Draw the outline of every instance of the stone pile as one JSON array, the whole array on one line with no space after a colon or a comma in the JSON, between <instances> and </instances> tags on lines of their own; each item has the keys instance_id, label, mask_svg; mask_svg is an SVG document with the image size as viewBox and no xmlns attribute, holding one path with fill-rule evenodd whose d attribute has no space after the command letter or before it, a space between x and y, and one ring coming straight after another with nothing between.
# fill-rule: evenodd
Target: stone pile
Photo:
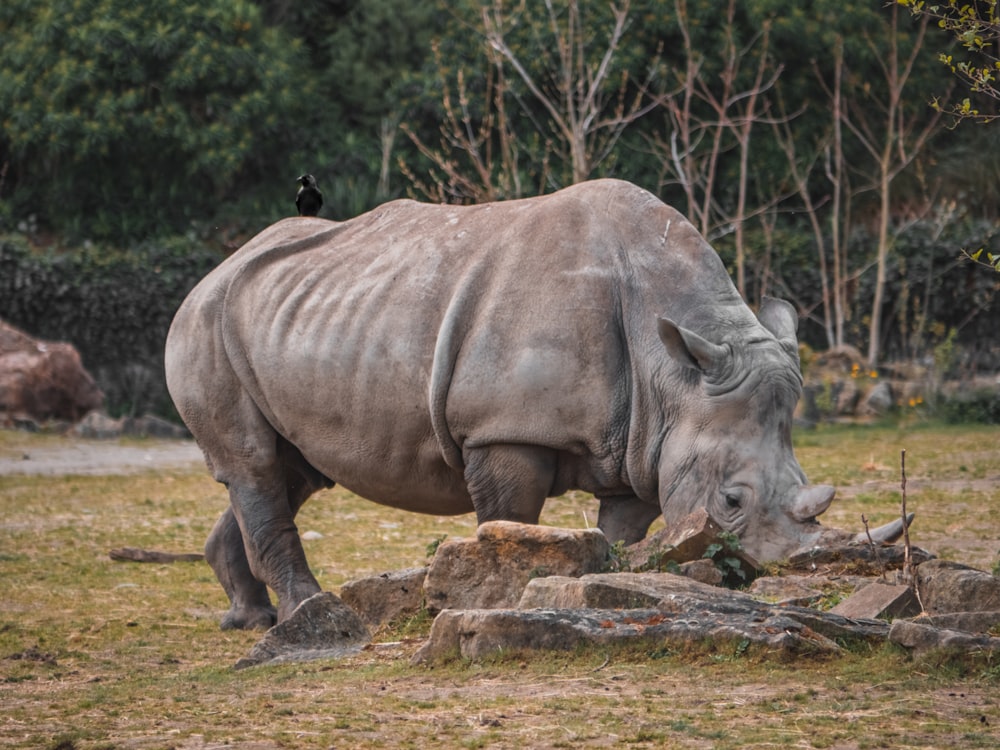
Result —
<instances>
[{"instance_id":1,"label":"stone pile","mask_svg":"<svg viewBox=\"0 0 1000 750\"><path fill-rule=\"evenodd\" d=\"M438 546L430 565L346 583L339 598L327 593L311 604L302 624L297 611L282 627L295 634L289 641L273 628L241 666L277 659L312 658L356 651L381 625L426 610L436 615L429 638L413 658L418 664L456 656L475 659L498 653L550 649L567 650L585 643L641 642L678 650L692 644L737 652L751 647L775 656L840 652L844 643L891 641L921 654L938 649L991 652L1000 649L1000 639L988 635L1000 622L1000 579L983 571L936 559L925 551L911 547L910 560L916 574L913 586L898 583L904 551L901 545L873 548L855 543L801 553L782 567L782 575L758 576L744 592L721 587L722 570L733 571L735 559L748 580L759 572L754 561L725 546L728 540L714 521L702 511L675 527L624 550L613 549L598 530L570 530L501 522L481 524L475 538L446 540ZM309 623L321 623L311 640ZM715 577L706 574L706 566L717 569ZM840 599L832 609L819 606ZM359 614L357 623L346 612Z\"/></svg>"}]
</instances>

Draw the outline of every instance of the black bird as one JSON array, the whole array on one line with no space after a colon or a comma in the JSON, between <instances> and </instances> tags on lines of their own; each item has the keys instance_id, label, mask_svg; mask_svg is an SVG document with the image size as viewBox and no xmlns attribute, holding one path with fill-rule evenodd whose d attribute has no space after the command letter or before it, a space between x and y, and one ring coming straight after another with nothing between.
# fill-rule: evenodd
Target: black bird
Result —
<instances>
[{"instance_id":1,"label":"black bird","mask_svg":"<svg viewBox=\"0 0 1000 750\"><path fill-rule=\"evenodd\" d=\"M314 176L310 174L304 174L297 178L297 182L301 183L301 186L297 193L295 202L300 216L317 216L323 204L322 192L318 189Z\"/></svg>"}]
</instances>

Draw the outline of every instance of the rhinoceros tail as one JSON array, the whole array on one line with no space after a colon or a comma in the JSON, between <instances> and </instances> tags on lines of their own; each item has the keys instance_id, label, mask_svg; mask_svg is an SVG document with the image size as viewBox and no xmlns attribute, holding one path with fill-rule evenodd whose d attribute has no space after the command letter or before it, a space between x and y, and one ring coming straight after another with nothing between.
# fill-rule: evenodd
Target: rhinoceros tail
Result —
<instances>
[{"instance_id":1,"label":"rhinoceros tail","mask_svg":"<svg viewBox=\"0 0 1000 750\"><path fill-rule=\"evenodd\" d=\"M456 292L449 302L443 316L436 340L430 377L428 398L431 424L445 461L449 467L463 473L465 466L461 447L451 432L447 419L447 401L461 349L474 316L478 288L473 278L479 273L478 264L473 264L467 275L455 288Z\"/></svg>"}]
</instances>

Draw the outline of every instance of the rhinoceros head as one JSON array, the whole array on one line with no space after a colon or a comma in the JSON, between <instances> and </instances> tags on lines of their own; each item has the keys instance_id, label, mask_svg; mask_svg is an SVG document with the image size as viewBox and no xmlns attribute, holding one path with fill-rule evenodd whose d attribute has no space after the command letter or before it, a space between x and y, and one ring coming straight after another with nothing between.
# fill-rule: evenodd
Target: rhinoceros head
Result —
<instances>
[{"instance_id":1,"label":"rhinoceros head","mask_svg":"<svg viewBox=\"0 0 1000 750\"><path fill-rule=\"evenodd\" d=\"M827 485L809 485L793 451L791 440L792 414L802 390L796 338L797 315L790 304L767 298L758 315L759 324L739 326L740 336L721 336L719 344L661 317L658 332L671 357L680 364L688 397L683 399L661 451L659 467L659 500L668 525L702 506L723 526L738 535L745 550L761 561L779 559L817 540L823 529L815 519L832 503L835 489Z\"/></svg>"}]
</instances>

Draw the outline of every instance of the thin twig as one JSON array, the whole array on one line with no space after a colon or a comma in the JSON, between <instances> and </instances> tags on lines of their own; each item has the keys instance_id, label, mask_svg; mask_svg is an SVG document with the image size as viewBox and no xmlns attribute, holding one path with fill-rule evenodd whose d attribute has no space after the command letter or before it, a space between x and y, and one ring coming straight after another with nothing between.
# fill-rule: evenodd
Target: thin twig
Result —
<instances>
[{"instance_id":1,"label":"thin twig","mask_svg":"<svg viewBox=\"0 0 1000 750\"><path fill-rule=\"evenodd\" d=\"M915 578L913 570L911 554L911 545L908 530L907 515L906 476L905 461L906 449L901 449L901 513L903 526L904 556L903 572L905 582L911 585L914 585Z\"/></svg>"}]
</instances>

